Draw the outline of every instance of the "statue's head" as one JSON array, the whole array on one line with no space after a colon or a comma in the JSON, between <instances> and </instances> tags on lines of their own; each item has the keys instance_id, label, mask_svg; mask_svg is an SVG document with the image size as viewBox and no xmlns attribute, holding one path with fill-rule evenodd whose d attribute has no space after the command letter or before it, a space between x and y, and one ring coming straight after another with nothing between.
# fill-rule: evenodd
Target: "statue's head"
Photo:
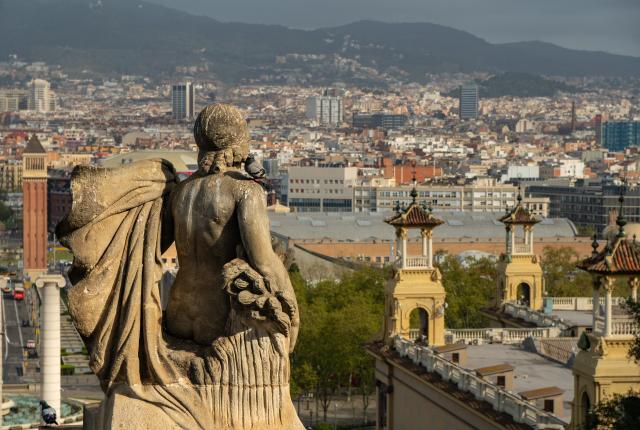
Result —
<instances>
[{"instance_id":1,"label":"statue's head","mask_svg":"<svg viewBox=\"0 0 640 430\"><path fill-rule=\"evenodd\" d=\"M203 109L197 118L194 127L194 138L199 149L198 160L200 168L209 174L224 170L228 167L238 167L244 162L248 155L250 137L246 121L239 109L227 104L212 104Z\"/></svg>"}]
</instances>

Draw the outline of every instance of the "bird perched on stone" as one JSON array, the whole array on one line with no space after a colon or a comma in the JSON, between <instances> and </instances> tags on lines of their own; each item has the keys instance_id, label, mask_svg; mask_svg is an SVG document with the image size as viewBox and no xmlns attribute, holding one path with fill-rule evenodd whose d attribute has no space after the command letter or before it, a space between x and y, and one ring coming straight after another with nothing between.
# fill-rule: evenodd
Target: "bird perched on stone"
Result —
<instances>
[{"instance_id":1,"label":"bird perched on stone","mask_svg":"<svg viewBox=\"0 0 640 430\"><path fill-rule=\"evenodd\" d=\"M52 407L45 401L40 401L41 411L42 409L41 416L44 423L49 425L53 424L58 425L57 420L56 410Z\"/></svg>"},{"instance_id":2,"label":"bird perched on stone","mask_svg":"<svg viewBox=\"0 0 640 430\"><path fill-rule=\"evenodd\" d=\"M252 154L250 154L245 161L245 171L254 179L263 179L266 173L263 167L255 158Z\"/></svg>"}]
</instances>

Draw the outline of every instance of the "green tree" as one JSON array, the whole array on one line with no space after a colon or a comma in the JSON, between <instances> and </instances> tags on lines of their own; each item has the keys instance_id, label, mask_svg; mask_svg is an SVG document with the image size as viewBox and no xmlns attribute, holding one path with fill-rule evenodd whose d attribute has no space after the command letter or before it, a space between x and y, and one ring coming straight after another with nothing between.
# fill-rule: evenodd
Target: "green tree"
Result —
<instances>
[{"instance_id":1,"label":"green tree","mask_svg":"<svg viewBox=\"0 0 640 430\"><path fill-rule=\"evenodd\" d=\"M566 297L587 296L591 294L591 290L592 282L591 277L588 273L576 268L576 264L582 259L573 247L544 247L543 254L541 260L541 264L545 281L547 295L553 297Z\"/></svg>"},{"instance_id":2,"label":"green tree","mask_svg":"<svg viewBox=\"0 0 640 430\"><path fill-rule=\"evenodd\" d=\"M373 359L367 355L363 347L366 342L371 341L382 325L384 290L384 277L380 271L371 268L346 274L338 281L324 281L314 285L305 282L298 271L290 272L292 283L297 295L302 323L297 346L291 361L293 383L297 390L310 390L310 384L315 383L314 391L322 409L325 422L330 403L334 396L344 390L350 390L353 381L357 381L357 388L363 396L369 396L373 389ZM367 400L363 414L366 414Z\"/></svg>"},{"instance_id":3,"label":"green tree","mask_svg":"<svg viewBox=\"0 0 640 430\"><path fill-rule=\"evenodd\" d=\"M448 328L474 328L486 326L487 321L480 310L493 300L496 289L495 281L497 276L497 269L496 262L488 258L477 259L470 257L464 259L444 253L440 253L437 258L439 268L443 277L443 284L447 294L446 301L448 306L445 315L445 323Z\"/></svg>"}]
</instances>

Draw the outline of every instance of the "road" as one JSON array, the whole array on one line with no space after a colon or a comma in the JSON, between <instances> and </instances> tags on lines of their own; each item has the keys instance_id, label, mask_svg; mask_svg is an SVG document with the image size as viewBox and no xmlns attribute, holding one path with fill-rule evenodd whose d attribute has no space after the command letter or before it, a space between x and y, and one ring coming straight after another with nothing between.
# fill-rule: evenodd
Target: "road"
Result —
<instances>
[{"instance_id":1,"label":"road","mask_svg":"<svg viewBox=\"0 0 640 430\"><path fill-rule=\"evenodd\" d=\"M26 382L22 377L23 352L27 341L35 338L33 327L22 327L22 321L30 320L29 312L26 305L25 301L17 301L12 298L11 294L4 293L2 299L2 308L3 324L5 328L5 337L3 345L3 380L5 384L13 384ZM36 361L29 360L33 363Z\"/></svg>"}]
</instances>

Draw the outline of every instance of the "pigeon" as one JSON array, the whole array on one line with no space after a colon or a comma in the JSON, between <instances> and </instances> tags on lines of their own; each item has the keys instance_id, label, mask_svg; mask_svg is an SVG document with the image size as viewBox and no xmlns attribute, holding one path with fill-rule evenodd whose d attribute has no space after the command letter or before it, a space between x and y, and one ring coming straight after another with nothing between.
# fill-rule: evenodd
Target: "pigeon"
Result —
<instances>
[{"instance_id":1,"label":"pigeon","mask_svg":"<svg viewBox=\"0 0 640 430\"><path fill-rule=\"evenodd\" d=\"M42 410L41 415L42 419L45 424L49 425L53 424L58 425L57 421L57 417L55 409L49 405L46 401L40 401L40 405Z\"/></svg>"},{"instance_id":2,"label":"pigeon","mask_svg":"<svg viewBox=\"0 0 640 430\"><path fill-rule=\"evenodd\" d=\"M254 179L261 179L265 177L265 170L262 165L258 162L252 154L250 154L245 161L245 171Z\"/></svg>"}]
</instances>

